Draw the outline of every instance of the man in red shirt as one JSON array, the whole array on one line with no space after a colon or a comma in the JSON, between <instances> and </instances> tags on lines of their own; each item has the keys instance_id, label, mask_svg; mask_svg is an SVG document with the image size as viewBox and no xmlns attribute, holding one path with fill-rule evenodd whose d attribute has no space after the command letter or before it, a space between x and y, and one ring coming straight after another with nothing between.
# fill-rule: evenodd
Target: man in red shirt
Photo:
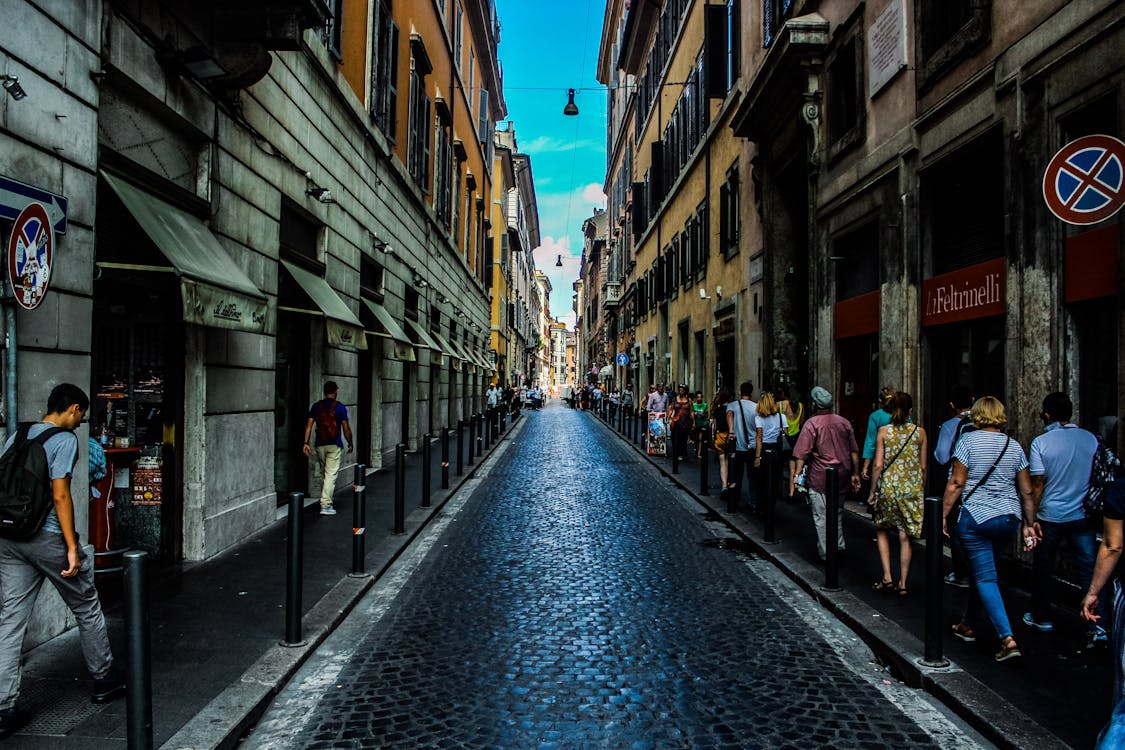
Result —
<instances>
[{"instance_id":1,"label":"man in red shirt","mask_svg":"<svg viewBox=\"0 0 1125 750\"><path fill-rule=\"evenodd\" d=\"M795 465L790 481L790 496L795 493L795 479L801 472L804 466L808 465L808 488L809 502L817 535L818 552L822 561L826 555L825 541L826 535L826 467L836 467L840 492L844 491L843 478L850 476L852 491L858 491L860 486L858 445L851 424L841 416L832 413L833 399L830 392L818 385L810 393L815 412L803 426L793 450ZM838 549L845 549L842 522L842 514L838 514Z\"/></svg>"}]
</instances>

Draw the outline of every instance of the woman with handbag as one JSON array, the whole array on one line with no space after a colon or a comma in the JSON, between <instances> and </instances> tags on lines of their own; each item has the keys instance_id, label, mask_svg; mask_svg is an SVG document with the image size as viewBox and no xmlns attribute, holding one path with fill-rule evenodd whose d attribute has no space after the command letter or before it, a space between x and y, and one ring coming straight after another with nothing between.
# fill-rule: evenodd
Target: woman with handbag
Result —
<instances>
[{"instance_id":1,"label":"woman with handbag","mask_svg":"<svg viewBox=\"0 0 1125 750\"><path fill-rule=\"evenodd\" d=\"M785 416L781 411L772 393L763 391L758 400L755 418L756 443L754 464L757 483L758 498L766 498L767 472L773 477L773 488L776 496L780 485L782 454L787 442L788 423ZM768 471L762 470L763 463Z\"/></svg>"},{"instance_id":2,"label":"woman with handbag","mask_svg":"<svg viewBox=\"0 0 1125 750\"><path fill-rule=\"evenodd\" d=\"M728 484L729 456L733 451L733 437L729 432L726 426L726 407L733 399L733 394L729 388L721 387L716 393L712 400L711 413L711 432L713 436L713 445L719 460L721 487L726 488Z\"/></svg>"},{"instance_id":3,"label":"woman with handbag","mask_svg":"<svg viewBox=\"0 0 1125 750\"><path fill-rule=\"evenodd\" d=\"M907 581L912 555L912 540L921 537L924 500L923 491L927 467L927 437L924 429L910 423L913 401L909 393L896 392L891 401L890 424L879 428L876 438L871 492L868 501L873 507L878 549L882 566L883 577L872 586L873 590L888 592L894 589L902 598L908 594ZM900 574L896 585L891 574L890 535L897 530L900 548L899 559Z\"/></svg>"},{"instance_id":4,"label":"woman with handbag","mask_svg":"<svg viewBox=\"0 0 1125 750\"><path fill-rule=\"evenodd\" d=\"M970 414L976 430L963 435L955 447L950 476L943 499L944 530L947 537L952 508L960 497L962 502L958 517L952 520L962 541L972 580L972 586L961 622L953 626L954 635L967 643L977 640L974 628L982 608L999 636L1001 647L995 658L998 662L1022 655L1014 638L998 584L996 557L1010 542L1013 535L1019 530L1026 550L1033 549L1040 539L1035 524L1035 504L1032 492L1028 460L1022 447L1003 432L1008 420L1003 404L995 397L984 397L974 403Z\"/></svg>"}]
</instances>

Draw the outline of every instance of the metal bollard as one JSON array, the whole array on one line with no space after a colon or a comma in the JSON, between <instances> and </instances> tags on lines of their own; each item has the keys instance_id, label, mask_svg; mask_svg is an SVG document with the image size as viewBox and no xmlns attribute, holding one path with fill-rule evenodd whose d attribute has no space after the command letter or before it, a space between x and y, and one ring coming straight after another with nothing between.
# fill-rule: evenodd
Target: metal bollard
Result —
<instances>
[{"instance_id":1,"label":"metal bollard","mask_svg":"<svg viewBox=\"0 0 1125 750\"><path fill-rule=\"evenodd\" d=\"M472 414L466 426L468 428L467 441L467 466L474 466L474 452L476 443L475 434L476 429L475 425L476 419L476 415Z\"/></svg>"},{"instance_id":2,"label":"metal bollard","mask_svg":"<svg viewBox=\"0 0 1125 750\"><path fill-rule=\"evenodd\" d=\"M351 577L365 577L364 563L365 551L365 539L366 531L365 527L366 473L366 465L357 463L354 474L353 491L353 536Z\"/></svg>"},{"instance_id":3,"label":"metal bollard","mask_svg":"<svg viewBox=\"0 0 1125 750\"><path fill-rule=\"evenodd\" d=\"M421 503L422 507L430 507L431 503L432 450L432 434L426 433L423 439L422 466L422 499Z\"/></svg>"},{"instance_id":4,"label":"metal bollard","mask_svg":"<svg viewBox=\"0 0 1125 750\"><path fill-rule=\"evenodd\" d=\"M923 666L939 668L949 666L949 661L943 657L943 548L944 544L943 531L943 499L939 497L925 497L926 547L926 563L925 572L926 582L924 640L924 658L919 661Z\"/></svg>"},{"instance_id":5,"label":"metal bollard","mask_svg":"<svg viewBox=\"0 0 1125 750\"><path fill-rule=\"evenodd\" d=\"M394 519L394 525L393 534L405 534L405 473L406 445L400 442L396 447L395 474Z\"/></svg>"},{"instance_id":6,"label":"metal bollard","mask_svg":"<svg viewBox=\"0 0 1125 750\"><path fill-rule=\"evenodd\" d=\"M456 432L457 436L456 469L456 475L460 477L463 473L464 437L465 421L459 418Z\"/></svg>"},{"instance_id":7,"label":"metal bollard","mask_svg":"<svg viewBox=\"0 0 1125 750\"><path fill-rule=\"evenodd\" d=\"M291 491L288 510L287 579L285 617L285 639L280 645L291 647L305 645L302 636L302 612L303 534L302 513L305 494Z\"/></svg>"},{"instance_id":8,"label":"metal bollard","mask_svg":"<svg viewBox=\"0 0 1125 750\"><path fill-rule=\"evenodd\" d=\"M638 428L639 420L639 416L638 412L634 410L630 410L631 432L631 438L634 445L639 444L639 432Z\"/></svg>"},{"instance_id":9,"label":"metal bollard","mask_svg":"<svg viewBox=\"0 0 1125 750\"><path fill-rule=\"evenodd\" d=\"M765 501L763 508L764 542L770 544L776 544L776 514L777 492L777 476L779 456L776 450L762 452L766 464L763 468L766 472L764 483Z\"/></svg>"},{"instance_id":10,"label":"metal bollard","mask_svg":"<svg viewBox=\"0 0 1125 750\"><path fill-rule=\"evenodd\" d=\"M441 433L441 489L448 489L450 486L449 467L450 463L449 438L450 431L448 427L443 427Z\"/></svg>"},{"instance_id":11,"label":"metal bollard","mask_svg":"<svg viewBox=\"0 0 1125 750\"><path fill-rule=\"evenodd\" d=\"M130 551L123 554L127 661L126 686L127 746L131 750L151 750L153 743L150 630L147 567L147 553L140 551Z\"/></svg>"},{"instance_id":12,"label":"metal bollard","mask_svg":"<svg viewBox=\"0 0 1125 750\"><path fill-rule=\"evenodd\" d=\"M839 552L838 546L839 536L838 470L831 466L826 469L826 491L825 496L826 510L825 517L825 583L822 589L828 591L840 591L838 580L839 564L838 556Z\"/></svg>"},{"instance_id":13,"label":"metal bollard","mask_svg":"<svg viewBox=\"0 0 1125 750\"><path fill-rule=\"evenodd\" d=\"M492 423L493 415L491 411L486 411L483 416L483 424L482 428L483 438L483 449L487 450L490 446L492 431Z\"/></svg>"},{"instance_id":14,"label":"metal bollard","mask_svg":"<svg viewBox=\"0 0 1125 750\"><path fill-rule=\"evenodd\" d=\"M701 428L700 435L701 448L700 451L700 494L705 496L709 495L709 454L710 450L709 441L710 430L708 425Z\"/></svg>"},{"instance_id":15,"label":"metal bollard","mask_svg":"<svg viewBox=\"0 0 1125 750\"><path fill-rule=\"evenodd\" d=\"M642 450L647 453L648 447L648 415L647 410L642 409L640 413L640 422L639 426L640 442Z\"/></svg>"},{"instance_id":16,"label":"metal bollard","mask_svg":"<svg viewBox=\"0 0 1125 750\"><path fill-rule=\"evenodd\" d=\"M673 428L670 432L671 439L666 442L671 454L671 473L675 475L679 474L678 440L679 434L679 428Z\"/></svg>"}]
</instances>

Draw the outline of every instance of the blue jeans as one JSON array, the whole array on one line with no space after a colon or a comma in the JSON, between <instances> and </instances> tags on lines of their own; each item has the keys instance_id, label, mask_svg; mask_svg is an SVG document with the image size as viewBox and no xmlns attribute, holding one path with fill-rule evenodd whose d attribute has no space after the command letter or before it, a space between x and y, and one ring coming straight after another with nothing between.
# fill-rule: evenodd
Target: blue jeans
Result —
<instances>
[{"instance_id":1,"label":"blue jeans","mask_svg":"<svg viewBox=\"0 0 1125 750\"><path fill-rule=\"evenodd\" d=\"M1031 611L1033 619L1038 622L1048 622L1052 620L1051 592L1056 553L1063 538L1068 539L1078 570L1078 586L1084 592L1089 588L1095 563L1098 545L1094 525L1084 518L1075 521L1060 523L1039 520L1043 538L1035 550L1032 571L1032 596ZM1100 604L1099 613L1103 610Z\"/></svg>"},{"instance_id":2,"label":"blue jeans","mask_svg":"<svg viewBox=\"0 0 1125 750\"><path fill-rule=\"evenodd\" d=\"M1000 592L996 567L996 557L1004 547L1010 543L1020 524L1019 517L1012 515L999 516L980 524L976 523L969 512L962 508L957 527L967 559L972 580L972 587L962 621L975 628L982 607L1001 640L1011 636L1012 630Z\"/></svg>"}]
</instances>

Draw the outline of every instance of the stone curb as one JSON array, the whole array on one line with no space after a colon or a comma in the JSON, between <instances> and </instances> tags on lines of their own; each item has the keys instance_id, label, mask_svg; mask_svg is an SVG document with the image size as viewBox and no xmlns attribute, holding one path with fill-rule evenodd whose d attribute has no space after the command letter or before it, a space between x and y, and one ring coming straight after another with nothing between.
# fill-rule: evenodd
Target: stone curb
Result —
<instances>
[{"instance_id":1,"label":"stone curb","mask_svg":"<svg viewBox=\"0 0 1125 750\"><path fill-rule=\"evenodd\" d=\"M1062 750L1071 747L998 694L986 684L951 662L949 667L935 669L919 664L925 650L921 640L847 591L826 591L822 589L823 573L821 569L778 545L762 543L763 527L758 521L721 512L716 496L699 496L697 481L693 486L681 479L685 474L672 474L668 467L657 461L607 423L594 416L595 420L711 513L751 546L756 554L772 563L861 638L882 662L890 665L896 675L910 686L924 690L942 702L988 740L1007 750Z\"/></svg>"},{"instance_id":2,"label":"stone curb","mask_svg":"<svg viewBox=\"0 0 1125 750\"><path fill-rule=\"evenodd\" d=\"M473 467L464 465L465 473L459 478L451 477L451 486L442 498L429 508L418 508L406 517L406 534L389 536L390 544L378 547L365 557L365 569L374 573L365 577L345 576L303 616L302 629L305 639L302 645L293 647L278 645L272 647L244 672L239 679L224 690L162 745L160 750L226 750L235 746L249 728L259 719L275 696L298 669L354 608L373 585L403 553L457 492L491 461L502 440L515 436L523 427L525 420L521 419L506 429L497 441L491 443L488 454L475 460Z\"/></svg>"}]
</instances>

